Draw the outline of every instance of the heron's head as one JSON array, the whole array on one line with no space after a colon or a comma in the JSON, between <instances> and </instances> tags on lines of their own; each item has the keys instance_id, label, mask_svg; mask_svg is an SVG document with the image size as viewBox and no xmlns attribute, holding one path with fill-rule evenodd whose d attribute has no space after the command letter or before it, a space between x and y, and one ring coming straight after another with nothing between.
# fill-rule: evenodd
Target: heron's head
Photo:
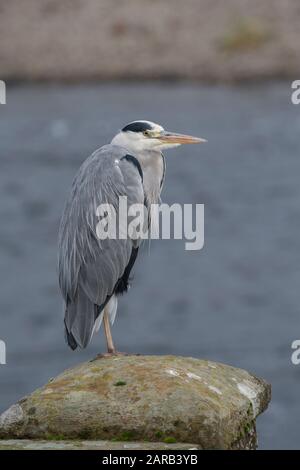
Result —
<instances>
[{"instance_id":1,"label":"heron's head","mask_svg":"<svg viewBox=\"0 0 300 470\"><path fill-rule=\"evenodd\" d=\"M161 126L152 122L144 120L132 121L127 125L113 138L112 143L116 145L119 145L135 153L146 151L160 151L168 148L172 148L184 144L192 144L206 142L206 140L204 139L182 134L167 131Z\"/></svg>"}]
</instances>

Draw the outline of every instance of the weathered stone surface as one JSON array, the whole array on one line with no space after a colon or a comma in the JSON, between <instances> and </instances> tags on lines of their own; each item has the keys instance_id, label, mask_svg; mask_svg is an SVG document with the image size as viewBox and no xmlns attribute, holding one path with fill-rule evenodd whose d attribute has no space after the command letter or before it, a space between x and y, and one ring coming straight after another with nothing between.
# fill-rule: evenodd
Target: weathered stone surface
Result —
<instances>
[{"instance_id":1,"label":"weathered stone surface","mask_svg":"<svg viewBox=\"0 0 300 470\"><path fill-rule=\"evenodd\" d=\"M129 450L201 450L200 446L194 444L182 443L175 443L169 444L161 442L135 442L101 441L67 440L54 441L40 440L33 440L18 439L14 440L0 440L0 450Z\"/></svg>"},{"instance_id":2,"label":"weathered stone surface","mask_svg":"<svg viewBox=\"0 0 300 470\"><path fill-rule=\"evenodd\" d=\"M243 370L204 360L170 356L119 356L107 358L99 358L66 371L41 388L11 407L0 416L0 439L86 440L143 441L162 441L166 443L187 442L198 445L202 448L230 449L235 448L255 448L256 444L255 417L266 408L270 399L270 385Z\"/></svg>"}]
</instances>

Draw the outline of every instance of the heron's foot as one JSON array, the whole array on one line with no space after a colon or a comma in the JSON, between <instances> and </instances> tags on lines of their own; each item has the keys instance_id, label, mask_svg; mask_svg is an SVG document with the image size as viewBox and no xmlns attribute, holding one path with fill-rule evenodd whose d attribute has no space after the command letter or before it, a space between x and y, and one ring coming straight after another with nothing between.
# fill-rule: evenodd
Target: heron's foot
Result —
<instances>
[{"instance_id":1,"label":"heron's foot","mask_svg":"<svg viewBox=\"0 0 300 470\"><path fill-rule=\"evenodd\" d=\"M130 353L121 352L114 350L113 351L109 351L99 356L106 357L123 356L128 356L129 354Z\"/></svg>"},{"instance_id":2,"label":"heron's foot","mask_svg":"<svg viewBox=\"0 0 300 470\"><path fill-rule=\"evenodd\" d=\"M97 354L95 358L93 358L90 362L96 361L96 360L104 358L118 357L125 356L129 356L133 355L138 356L141 354L126 353L126 352L113 351L111 352L101 353Z\"/></svg>"}]
</instances>

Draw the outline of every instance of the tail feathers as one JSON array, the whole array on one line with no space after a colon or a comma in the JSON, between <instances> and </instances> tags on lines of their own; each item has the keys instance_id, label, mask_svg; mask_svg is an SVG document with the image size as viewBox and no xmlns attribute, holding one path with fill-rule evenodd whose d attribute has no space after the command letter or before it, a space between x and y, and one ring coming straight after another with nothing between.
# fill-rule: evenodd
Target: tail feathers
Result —
<instances>
[{"instance_id":1,"label":"tail feathers","mask_svg":"<svg viewBox=\"0 0 300 470\"><path fill-rule=\"evenodd\" d=\"M66 340L71 349L75 350L77 346L84 348L89 344L94 330L95 318L97 314L97 310L99 307L92 302L80 288L79 288L77 292L76 298L73 302L69 302L66 307L65 318L65 334Z\"/></svg>"},{"instance_id":2,"label":"tail feathers","mask_svg":"<svg viewBox=\"0 0 300 470\"><path fill-rule=\"evenodd\" d=\"M103 309L102 311L97 318L94 324L93 330L92 333L92 337L94 333L99 331L100 327L102 323L104 311Z\"/></svg>"},{"instance_id":3,"label":"tail feathers","mask_svg":"<svg viewBox=\"0 0 300 470\"><path fill-rule=\"evenodd\" d=\"M103 319L104 307L99 315L99 306L93 303L79 287L75 301L67 303L65 314L65 335L66 341L72 350L76 350L77 346L84 348L88 345L94 333L99 330ZM110 322L113 326L117 311L118 301L117 296L113 295L105 306L107 312L109 316Z\"/></svg>"},{"instance_id":4,"label":"tail feathers","mask_svg":"<svg viewBox=\"0 0 300 470\"><path fill-rule=\"evenodd\" d=\"M66 325L66 320L65 323L65 340L71 349L74 350L76 349L78 345L74 337L71 332L68 331L68 329Z\"/></svg>"},{"instance_id":5,"label":"tail feathers","mask_svg":"<svg viewBox=\"0 0 300 470\"><path fill-rule=\"evenodd\" d=\"M111 325L113 325L116 317L117 310L118 304L118 300L116 295L113 295L107 305L108 312Z\"/></svg>"},{"instance_id":6,"label":"tail feathers","mask_svg":"<svg viewBox=\"0 0 300 470\"><path fill-rule=\"evenodd\" d=\"M96 319L95 323L93 328L92 335L93 336L95 332L98 332L101 326L103 319L104 312L104 308L105 308L109 316L109 319L112 326L114 323L117 311L118 301L117 297L113 294L112 296L105 306L104 306L101 312Z\"/></svg>"}]
</instances>

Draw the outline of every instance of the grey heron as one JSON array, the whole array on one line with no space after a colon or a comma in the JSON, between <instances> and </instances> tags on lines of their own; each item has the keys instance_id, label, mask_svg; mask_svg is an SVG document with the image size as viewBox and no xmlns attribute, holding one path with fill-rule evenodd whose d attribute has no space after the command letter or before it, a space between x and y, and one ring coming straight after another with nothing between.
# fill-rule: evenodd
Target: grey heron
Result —
<instances>
[{"instance_id":1,"label":"grey heron","mask_svg":"<svg viewBox=\"0 0 300 470\"><path fill-rule=\"evenodd\" d=\"M108 354L117 354L112 338L110 326L114 321L117 309L117 297L128 290L129 276L137 257L140 241L128 238L99 240L96 233L97 218L96 209L103 201L116 206L118 197L127 196L129 204L140 203L146 205L157 204L160 200L160 195L165 176L165 160L162 150L185 144L203 143L206 139L165 131L162 126L146 120L138 120L130 123L114 136L110 144L101 147L85 160L74 179L71 191L66 203L59 230L58 257L59 283L64 301L64 319L66 340L71 349L84 348L88 345L94 332L98 330L103 322L107 345Z\"/></svg>"}]
</instances>

